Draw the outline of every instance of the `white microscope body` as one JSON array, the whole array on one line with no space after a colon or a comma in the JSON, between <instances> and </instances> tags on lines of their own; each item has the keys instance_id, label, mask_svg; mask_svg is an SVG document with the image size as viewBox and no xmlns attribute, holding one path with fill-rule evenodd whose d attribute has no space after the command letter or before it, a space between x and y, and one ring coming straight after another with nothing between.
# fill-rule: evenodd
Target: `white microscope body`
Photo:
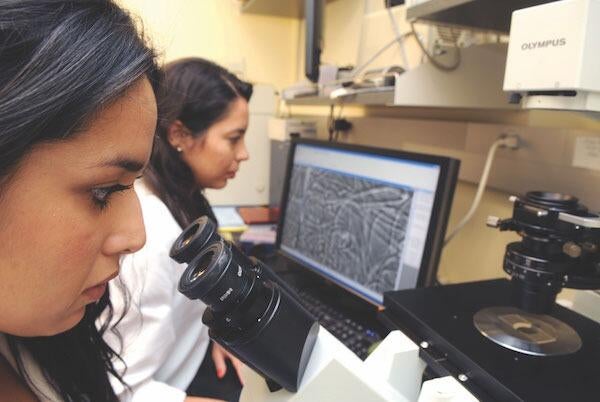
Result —
<instances>
[{"instance_id":1,"label":"white microscope body","mask_svg":"<svg viewBox=\"0 0 600 402\"><path fill-rule=\"evenodd\" d=\"M419 357L419 347L400 331L392 331L364 362L326 330L321 327L309 362L297 392L292 394L284 389L274 392L269 390L263 377L248 369L244 373L244 385L239 402L319 402L323 401L398 402L416 401L421 402L464 402L478 401L460 383L451 377L440 378L428 381L420 385L425 364Z\"/></svg>"}]
</instances>

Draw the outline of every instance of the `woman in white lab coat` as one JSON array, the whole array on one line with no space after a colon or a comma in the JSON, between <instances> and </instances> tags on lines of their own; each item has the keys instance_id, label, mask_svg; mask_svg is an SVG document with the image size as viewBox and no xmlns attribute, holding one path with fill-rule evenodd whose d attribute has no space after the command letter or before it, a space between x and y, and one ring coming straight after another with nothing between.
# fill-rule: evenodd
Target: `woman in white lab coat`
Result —
<instances>
[{"instance_id":1,"label":"woman in white lab coat","mask_svg":"<svg viewBox=\"0 0 600 402\"><path fill-rule=\"evenodd\" d=\"M115 307L115 317L126 311L125 315L116 326L118 334L107 334L106 339L119 353L123 360L115 362L129 388L115 381L114 386L122 400L171 402L199 400L192 396L207 396L230 400L238 398L240 387L237 376L241 363L218 345L209 346L207 328L200 322L205 305L198 301L190 301L177 291L177 284L184 268L169 258L170 247L183 228L200 216L207 215L215 220L212 209L202 193L205 188L220 189L235 175L242 161L249 159L243 138L248 124L248 102L252 93L252 86L216 64L200 58L191 58L173 62L166 67L165 90L162 107L165 117L160 123L152 157L144 178L135 185L140 198L146 230L147 244L142 250L123 259L121 266L120 285L131 293L129 303L123 298L112 300ZM210 377L226 377L230 392L215 390ZM207 350L213 350L199 371ZM226 363L229 359L229 371Z\"/></svg>"}]
</instances>

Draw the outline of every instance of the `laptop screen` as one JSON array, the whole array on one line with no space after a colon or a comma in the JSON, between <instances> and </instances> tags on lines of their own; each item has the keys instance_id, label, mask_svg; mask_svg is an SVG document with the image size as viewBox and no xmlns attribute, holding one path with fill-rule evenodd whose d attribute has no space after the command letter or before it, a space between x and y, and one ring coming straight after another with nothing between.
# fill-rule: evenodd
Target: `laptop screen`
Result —
<instances>
[{"instance_id":1,"label":"laptop screen","mask_svg":"<svg viewBox=\"0 0 600 402\"><path fill-rule=\"evenodd\" d=\"M378 304L382 304L384 291L413 288L418 285L426 248L443 165L435 158L417 158L415 154L379 153L374 149L333 145L329 143L301 142L295 144L291 152L283 203L283 214L278 242L281 251L334 282Z\"/></svg>"}]
</instances>

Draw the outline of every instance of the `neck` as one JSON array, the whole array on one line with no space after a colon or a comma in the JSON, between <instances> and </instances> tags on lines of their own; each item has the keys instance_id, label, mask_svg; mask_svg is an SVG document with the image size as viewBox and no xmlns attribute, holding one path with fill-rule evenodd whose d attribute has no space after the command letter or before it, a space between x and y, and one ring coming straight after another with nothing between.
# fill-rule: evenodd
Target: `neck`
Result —
<instances>
[{"instance_id":1,"label":"neck","mask_svg":"<svg viewBox=\"0 0 600 402\"><path fill-rule=\"evenodd\" d=\"M29 387L25 383L17 374L5 358L0 353L0 400L4 401L5 400L29 402L34 402L39 401Z\"/></svg>"}]
</instances>

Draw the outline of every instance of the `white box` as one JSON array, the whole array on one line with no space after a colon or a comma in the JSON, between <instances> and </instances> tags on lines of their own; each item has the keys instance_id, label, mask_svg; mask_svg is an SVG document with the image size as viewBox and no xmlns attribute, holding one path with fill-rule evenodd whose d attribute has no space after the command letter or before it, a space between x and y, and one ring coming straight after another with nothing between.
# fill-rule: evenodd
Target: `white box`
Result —
<instances>
[{"instance_id":1,"label":"white box","mask_svg":"<svg viewBox=\"0 0 600 402\"><path fill-rule=\"evenodd\" d=\"M524 106L535 107L535 103L526 98L530 95L535 96L542 92L546 92L545 99L538 99L540 107L586 110L600 110L600 0L563 0L515 11L512 17L508 53L504 81L504 90L521 93L524 97ZM570 94L559 91L573 91ZM529 95L530 91L537 92Z\"/></svg>"}]
</instances>

